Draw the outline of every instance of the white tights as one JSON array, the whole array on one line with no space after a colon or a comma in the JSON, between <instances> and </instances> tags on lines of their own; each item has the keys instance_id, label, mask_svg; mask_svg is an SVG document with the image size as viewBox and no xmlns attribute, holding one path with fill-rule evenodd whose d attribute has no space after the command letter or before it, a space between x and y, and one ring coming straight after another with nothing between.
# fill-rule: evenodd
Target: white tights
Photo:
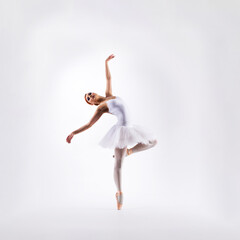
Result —
<instances>
[{"instance_id":1,"label":"white tights","mask_svg":"<svg viewBox=\"0 0 240 240\"><path fill-rule=\"evenodd\" d=\"M122 164L126 154L127 147L121 149L119 148L115 148L115 158L114 175L114 180L118 191L120 192L122 191L121 186L121 170ZM144 144L140 143L129 149L133 152L132 153L140 152L138 151L143 151L149 149L153 147L157 144L157 140L152 140L154 141L149 141L149 144Z\"/></svg>"}]
</instances>

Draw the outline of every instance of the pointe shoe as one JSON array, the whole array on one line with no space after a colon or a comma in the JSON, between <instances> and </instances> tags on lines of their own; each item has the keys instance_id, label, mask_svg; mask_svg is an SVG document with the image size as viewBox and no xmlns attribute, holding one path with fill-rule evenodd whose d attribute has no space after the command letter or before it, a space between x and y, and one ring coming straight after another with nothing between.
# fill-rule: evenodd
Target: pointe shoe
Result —
<instances>
[{"instance_id":1,"label":"pointe shoe","mask_svg":"<svg viewBox=\"0 0 240 240\"><path fill-rule=\"evenodd\" d=\"M131 155L132 153L132 149L126 149L125 157ZM113 158L115 158L115 155L113 155Z\"/></svg>"},{"instance_id":2,"label":"pointe shoe","mask_svg":"<svg viewBox=\"0 0 240 240\"><path fill-rule=\"evenodd\" d=\"M115 197L116 195L117 205L117 209L120 210L121 210L123 202L123 193L121 192L116 192Z\"/></svg>"}]
</instances>

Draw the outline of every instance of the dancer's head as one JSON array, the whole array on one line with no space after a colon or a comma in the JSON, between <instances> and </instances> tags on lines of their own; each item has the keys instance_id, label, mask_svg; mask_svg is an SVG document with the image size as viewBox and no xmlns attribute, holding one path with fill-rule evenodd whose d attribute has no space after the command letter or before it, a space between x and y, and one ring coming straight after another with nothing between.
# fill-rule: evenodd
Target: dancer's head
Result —
<instances>
[{"instance_id":1,"label":"dancer's head","mask_svg":"<svg viewBox=\"0 0 240 240\"><path fill-rule=\"evenodd\" d=\"M88 94L87 92L84 96L85 101L89 104L92 105L96 104L95 103L96 93L90 92Z\"/></svg>"},{"instance_id":2,"label":"dancer's head","mask_svg":"<svg viewBox=\"0 0 240 240\"><path fill-rule=\"evenodd\" d=\"M99 105L104 99L105 101L105 98L95 93L91 92L87 93L84 95L85 102L86 101L88 104L93 105Z\"/></svg>"}]
</instances>

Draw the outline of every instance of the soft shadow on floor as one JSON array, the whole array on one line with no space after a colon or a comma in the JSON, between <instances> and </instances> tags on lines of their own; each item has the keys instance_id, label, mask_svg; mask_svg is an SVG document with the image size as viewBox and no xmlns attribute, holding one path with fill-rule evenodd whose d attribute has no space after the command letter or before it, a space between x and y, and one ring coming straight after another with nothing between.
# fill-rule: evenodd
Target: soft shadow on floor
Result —
<instances>
[{"instance_id":1,"label":"soft shadow on floor","mask_svg":"<svg viewBox=\"0 0 240 240\"><path fill-rule=\"evenodd\" d=\"M227 240L238 240L240 236L238 231L228 225L221 224L211 219L199 215L193 214L175 213L160 209L145 207L141 208L136 207L131 209L125 208L119 211L115 209L103 208L60 208L56 209L50 208L46 208L38 211L30 212L10 217L1 223L0 238L6 240L46 240L81 239L86 240L95 239L106 240L110 239L121 240L119 239L157 240L161 239L168 240L177 240L181 239L188 240L206 240L210 239Z\"/></svg>"}]
</instances>

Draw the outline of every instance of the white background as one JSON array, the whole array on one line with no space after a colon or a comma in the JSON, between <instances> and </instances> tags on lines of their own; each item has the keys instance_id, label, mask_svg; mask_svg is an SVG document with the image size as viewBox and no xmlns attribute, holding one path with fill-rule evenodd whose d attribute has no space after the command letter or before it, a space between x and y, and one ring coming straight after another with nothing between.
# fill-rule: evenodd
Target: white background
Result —
<instances>
[{"instance_id":1,"label":"white background","mask_svg":"<svg viewBox=\"0 0 240 240\"><path fill-rule=\"evenodd\" d=\"M39 1L0 1L1 92L0 96L1 118L0 202L1 239L111 239L115 238L136 239L239 239L238 223L240 219L239 130L240 115L239 104L240 99L239 64L240 57L239 1L179 1L175 0L155 1L106 1ZM104 96L106 84L104 60L111 54L116 56L109 63L112 80L113 94L124 99L130 109L132 122L146 127L157 135L158 145L154 148L125 158L122 170L122 188L124 195L124 203L122 211L117 211L115 196L116 188L113 178L114 159L112 150L101 148L98 143L107 131L117 121L113 115L106 114L90 129L75 136L70 145L66 141L67 136L90 120L96 108L84 102L84 93L92 91Z\"/></svg>"}]
</instances>

